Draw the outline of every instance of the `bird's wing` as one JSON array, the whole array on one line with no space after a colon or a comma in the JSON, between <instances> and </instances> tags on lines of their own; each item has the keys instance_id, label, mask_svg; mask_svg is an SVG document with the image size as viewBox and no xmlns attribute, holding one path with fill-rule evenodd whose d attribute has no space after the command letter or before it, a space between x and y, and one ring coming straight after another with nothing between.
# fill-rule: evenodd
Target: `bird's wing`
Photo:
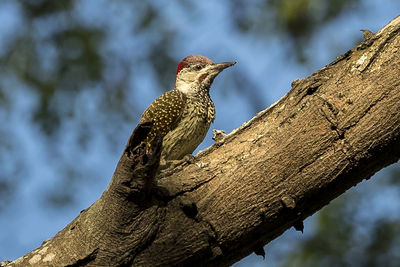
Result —
<instances>
[{"instance_id":1,"label":"bird's wing","mask_svg":"<svg viewBox=\"0 0 400 267\"><path fill-rule=\"evenodd\" d=\"M144 112L142 116L140 121L143 122L152 121L154 124L153 128L148 135L147 142L149 143L153 140L157 133L163 137L170 131L174 129L178 124L181 119L183 113L186 106L186 96L181 92L177 90L172 90L163 94L154 101Z\"/></svg>"}]
</instances>

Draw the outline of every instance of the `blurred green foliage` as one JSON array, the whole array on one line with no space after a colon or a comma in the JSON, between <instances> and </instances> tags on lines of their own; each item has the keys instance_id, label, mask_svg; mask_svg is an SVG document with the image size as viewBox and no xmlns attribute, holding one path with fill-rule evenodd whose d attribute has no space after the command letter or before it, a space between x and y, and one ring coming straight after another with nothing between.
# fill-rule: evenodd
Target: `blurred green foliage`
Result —
<instances>
[{"instance_id":1,"label":"blurred green foliage","mask_svg":"<svg viewBox=\"0 0 400 267\"><path fill-rule=\"evenodd\" d=\"M173 82L171 78L177 59L175 55L185 40L180 40L179 29L171 26L160 5L150 1L109 1L111 5L125 5L127 10L135 14L132 20L123 25L134 38L146 37L146 42L134 52L125 50L118 54L109 47L110 31L120 30L109 26L111 17L88 19L79 17L82 1L19 0L13 2L21 12L21 22L19 28L9 39L0 54L0 110L5 114L14 113L11 100L11 92L19 87L29 91L37 100L32 106L30 117L46 141L46 148L57 156L57 146L63 131L63 120L82 117L82 111L78 110L78 95L86 92L97 101L96 106L111 124L104 128L118 128L119 119L131 123L140 115L140 110L134 110L127 95L127 89L134 91L139 89L129 79L135 79L146 66L154 73L155 82L161 90L169 90ZM315 234L304 240L304 244L287 257L287 266L399 266L399 248L400 224L398 220L380 218L367 228L368 242L364 242L355 233L360 226L354 216L361 196L355 194L340 198L320 212L317 221ZM235 32L267 42L269 35L288 40L287 55L295 58L303 65L308 59L304 51L315 33L323 26L356 7L360 0L250 0L224 0L224 4ZM77 166L66 166L60 170L58 190L46 193L43 200L53 206L62 207L73 202L73 191L85 178L76 170ZM21 181L16 177L29 175L26 163L16 160L17 167L9 168L0 179L0 209L6 206ZM0 128L0 160L4 162L20 148L5 123ZM84 148L93 133L91 123L101 124L101 121L82 120L80 124L77 141ZM187 0L174 3L181 6L188 18L198 15L193 2ZM239 90L253 82L250 77L243 73L233 81L233 86ZM255 112L264 104L259 102L257 92L245 95ZM400 180L398 170L395 178L387 179L384 183L398 185ZM115 132L110 131L110 139Z\"/></svg>"},{"instance_id":2,"label":"blurred green foliage","mask_svg":"<svg viewBox=\"0 0 400 267\"><path fill-rule=\"evenodd\" d=\"M339 16L344 14L349 10L356 10L359 0L330 0L326 1L314 0L280 0L252 1L234 0L230 7L232 11L234 24L238 30L247 34L254 34L258 38L267 38L272 35L279 35L288 39L290 46L288 53L291 56L295 56L299 63L306 63L308 59L304 52L313 36L319 29Z\"/></svg>"},{"instance_id":3,"label":"blurred green foliage","mask_svg":"<svg viewBox=\"0 0 400 267\"><path fill-rule=\"evenodd\" d=\"M391 188L390 180L390 176L383 177L373 186L367 186L367 189L363 191L351 190L335 200L326 207L319 211L316 220L316 226L312 235L303 239L300 246L295 248L294 247L284 266L290 267L295 266L345 266L358 267L367 266L371 267L388 266L398 267L400 260L400 227L399 214L379 214L371 207L376 200L368 199L369 196L383 194L389 190L395 190L398 198L400 195L398 188ZM396 180L399 180L400 176L396 176Z\"/></svg>"},{"instance_id":4,"label":"blurred green foliage","mask_svg":"<svg viewBox=\"0 0 400 267\"><path fill-rule=\"evenodd\" d=\"M104 54L104 47L109 34L104 26L105 21L90 24L76 19L76 1L27 0L18 2L23 13L24 26L8 46L7 51L0 58L1 69L16 76L19 81L38 94L40 101L33 113L33 120L40 125L47 135L53 134L59 127L61 118L56 106L52 104L53 97L61 91L80 92L89 83L101 83L109 64ZM338 16L345 10L355 5L360 0L332 0L328 1L310 0L287 0L251 1L235 0L225 2L226 8L232 11L232 24L239 33L254 35L258 38L265 39L272 34L288 37L295 49L290 49L288 54L296 56L301 62L306 61L303 51L315 31L323 25ZM147 43L148 50L145 54L132 56L151 65L161 88L168 90L171 83L171 74L176 61L171 52L175 50L179 44L174 30L167 27L169 23L160 12L160 7L149 2L140 2L134 1L127 6L137 11L138 21L132 23L134 27L132 34L140 34L148 31L155 37ZM108 98L114 98L110 94L123 94L122 90L112 90L113 87L128 86L125 81L114 80L112 84L108 83ZM197 12L190 1L182 1L181 5L190 17ZM72 98L64 98L65 103L72 103L76 94L67 94ZM118 109L121 105L104 105ZM73 115L74 109L66 113ZM0 97L5 93L0 90ZM248 77L243 78L251 81Z\"/></svg>"}]
</instances>

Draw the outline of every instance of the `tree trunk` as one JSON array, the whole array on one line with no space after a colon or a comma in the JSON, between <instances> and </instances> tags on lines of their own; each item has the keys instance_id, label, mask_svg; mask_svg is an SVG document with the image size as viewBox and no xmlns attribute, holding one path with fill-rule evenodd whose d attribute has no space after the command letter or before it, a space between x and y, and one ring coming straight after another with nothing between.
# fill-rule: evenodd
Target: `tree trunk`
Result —
<instances>
[{"instance_id":1,"label":"tree trunk","mask_svg":"<svg viewBox=\"0 0 400 267\"><path fill-rule=\"evenodd\" d=\"M262 246L279 236L287 229L294 225L300 229L302 220L311 215L352 186L370 177L377 171L400 158L400 16L374 35L366 36L366 40L308 78L294 81L289 93L272 106L258 114L250 121L198 155L193 161L163 171L154 179L155 171L158 167L160 151L160 138L149 148L140 144L151 125L139 125L133 133L113 175L111 183L101 197L54 237L46 241L38 248L11 263L10 266L46 265L53 266L166 266L170 265L227 266L255 251L262 255Z\"/></svg>"}]
</instances>

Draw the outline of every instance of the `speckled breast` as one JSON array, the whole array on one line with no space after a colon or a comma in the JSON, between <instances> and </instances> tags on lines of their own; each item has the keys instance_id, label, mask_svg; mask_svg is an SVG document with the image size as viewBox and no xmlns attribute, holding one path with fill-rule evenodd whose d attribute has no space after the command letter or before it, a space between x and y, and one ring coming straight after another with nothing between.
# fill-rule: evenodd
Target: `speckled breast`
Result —
<instances>
[{"instance_id":1,"label":"speckled breast","mask_svg":"<svg viewBox=\"0 0 400 267\"><path fill-rule=\"evenodd\" d=\"M209 96L203 97L201 102L198 97L189 99L182 118L177 127L166 135L163 140L163 148L161 157L167 160L175 160L183 158L186 154L191 154L204 139L209 129L211 123L215 117L215 110L214 105Z\"/></svg>"}]
</instances>

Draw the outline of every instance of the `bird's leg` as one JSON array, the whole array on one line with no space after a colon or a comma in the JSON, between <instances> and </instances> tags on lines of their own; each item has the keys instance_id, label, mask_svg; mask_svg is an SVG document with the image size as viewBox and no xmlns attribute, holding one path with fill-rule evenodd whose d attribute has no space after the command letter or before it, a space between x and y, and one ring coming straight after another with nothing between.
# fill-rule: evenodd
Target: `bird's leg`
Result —
<instances>
[{"instance_id":1,"label":"bird's leg","mask_svg":"<svg viewBox=\"0 0 400 267\"><path fill-rule=\"evenodd\" d=\"M166 160L163 158L160 159L160 162L159 171L167 169L175 169L177 166L185 164L185 163L190 164L194 162L195 157L191 154L186 154L182 159L176 160Z\"/></svg>"}]
</instances>

